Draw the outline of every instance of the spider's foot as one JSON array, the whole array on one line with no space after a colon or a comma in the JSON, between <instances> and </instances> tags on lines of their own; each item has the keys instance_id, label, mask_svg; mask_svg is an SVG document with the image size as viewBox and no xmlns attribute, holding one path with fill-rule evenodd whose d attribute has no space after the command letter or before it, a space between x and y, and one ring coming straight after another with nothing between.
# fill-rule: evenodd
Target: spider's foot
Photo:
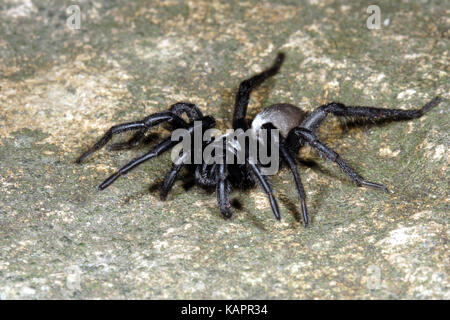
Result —
<instances>
[{"instance_id":1,"label":"spider's foot","mask_svg":"<svg viewBox=\"0 0 450 320\"><path fill-rule=\"evenodd\" d=\"M306 203L306 201L302 200L301 203L303 219L304 225L305 227L309 227L310 223L309 215L308 214Z\"/></svg>"},{"instance_id":2,"label":"spider's foot","mask_svg":"<svg viewBox=\"0 0 450 320\"><path fill-rule=\"evenodd\" d=\"M96 188L99 190L103 190L113 183L116 179L120 177L121 173L120 172L116 172L109 177Z\"/></svg>"},{"instance_id":3,"label":"spider's foot","mask_svg":"<svg viewBox=\"0 0 450 320\"><path fill-rule=\"evenodd\" d=\"M233 210L232 212L231 205L230 207L222 208L221 209L221 213L224 219L228 220L231 219L231 218L233 214Z\"/></svg>"},{"instance_id":4,"label":"spider's foot","mask_svg":"<svg viewBox=\"0 0 450 320\"><path fill-rule=\"evenodd\" d=\"M169 189L162 189L162 187L159 193L159 196L161 201L166 201L168 197L169 191Z\"/></svg>"},{"instance_id":5,"label":"spider's foot","mask_svg":"<svg viewBox=\"0 0 450 320\"><path fill-rule=\"evenodd\" d=\"M83 162L90 154L91 153L86 152L84 153L75 160L75 163L79 164Z\"/></svg>"},{"instance_id":6,"label":"spider's foot","mask_svg":"<svg viewBox=\"0 0 450 320\"><path fill-rule=\"evenodd\" d=\"M379 189L385 192L388 192L388 188L385 185L372 182L368 181L361 181L360 184L360 186L370 187L372 188Z\"/></svg>"},{"instance_id":7,"label":"spider's foot","mask_svg":"<svg viewBox=\"0 0 450 320\"><path fill-rule=\"evenodd\" d=\"M442 98L438 96L437 96L425 105L422 108L422 113L426 113L426 112L439 104L442 100Z\"/></svg>"},{"instance_id":8,"label":"spider's foot","mask_svg":"<svg viewBox=\"0 0 450 320\"><path fill-rule=\"evenodd\" d=\"M165 193L161 192L160 193L160 200L162 201L166 201L167 199L168 194L164 192Z\"/></svg>"},{"instance_id":9,"label":"spider's foot","mask_svg":"<svg viewBox=\"0 0 450 320\"><path fill-rule=\"evenodd\" d=\"M277 221L281 221L281 216L277 201L272 197L269 198L273 214L274 214L275 218Z\"/></svg>"}]
</instances>

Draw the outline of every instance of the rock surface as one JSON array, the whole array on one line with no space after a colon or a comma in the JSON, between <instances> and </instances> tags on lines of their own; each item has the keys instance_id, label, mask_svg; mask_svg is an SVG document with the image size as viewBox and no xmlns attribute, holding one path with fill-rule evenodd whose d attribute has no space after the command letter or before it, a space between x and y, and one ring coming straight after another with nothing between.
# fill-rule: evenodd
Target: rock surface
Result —
<instances>
[{"instance_id":1,"label":"rock surface","mask_svg":"<svg viewBox=\"0 0 450 320\"><path fill-rule=\"evenodd\" d=\"M367 29L367 4L344 1L176 1L82 1L80 30L68 28L67 1L3 0L0 11L0 299L40 298L98 298L327 299L449 299L449 149L448 83L449 13L447 1L379 1L381 29ZM275 221L262 191L233 192L233 199L240 204L229 222L221 218L214 195L190 184L187 177L177 182L166 203L159 200L157 188L171 161L167 155L146 163L102 192L94 189L105 177L132 158L149 148L145 145L129 151L109 152L102 150L82 165L74 165L74 159L114 124L135 120L164 109L176 101L191 101L216 118L221 128L230 127L235 92L240 81L269 65L278 51L284 51L288 57L279 74L253 93L248 113L253 117L262 107L278 102L293 103L309 111L326 102L339 101L349 105L372 105L407 109L419 107L438 94L446 99L424 117L414 121L342 130L336 120L328 119L319 134L367 179L384 183L393 191L388 194L354 186L337 168L306 148L298 157L316 165L299 165L312 217L312 227L303 229L292 177L285 169L271 179L280 201L283 218L281 224ZM169 133L162 128L153 131L160 138Z\"/></svg>"}]
</instances>

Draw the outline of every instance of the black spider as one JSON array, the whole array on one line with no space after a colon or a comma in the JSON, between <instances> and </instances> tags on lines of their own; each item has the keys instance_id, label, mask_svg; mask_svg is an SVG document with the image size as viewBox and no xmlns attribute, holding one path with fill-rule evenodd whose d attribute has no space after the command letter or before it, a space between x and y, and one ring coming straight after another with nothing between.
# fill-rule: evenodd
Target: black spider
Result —
<instances>
[{"instance_id":1,"label":"black spider","mask_svg":"<svg viewBox=\"0 0 450 320\"><path fill-rule=\"evenodd\" d=\"M372 107L350 106L335 102L328 103L309 113L289 104L276 104L263 109L252 121L250 128L257 135L262 128L275 128L279 130L281 138L276 142L283 163L287 165L293 175L301 205L303 220L306 227L309 223L305 192L298 173L294 156L303 145L308 144L322 156L336 163L357 186L366 186L388 191L384 185L365 180L353 169L333 150L317 138L316 131L328 114L373 122L406 120L418 118L442 101L437 96L420 109L414 110L385 109ZM208 188L216 187L218 205L224 218L230 218L232 213L229 195L231 188L246 189L254 186L257 181L268 197L272 210L277 220L281 219L278 205L266 176L261 171L261 164L249 161L247 152L244 164L222 164L214 163L186 164L181 161L182 153L174 163L172 169L167 173L160 192L161 198L165 199L181 169L186 166L195 176L195 180L200 186ZM174 128L185 128L192 135L197 124L201 123L203 132L215 126L214 117L204 115L195 104L180 102L171 106L169 111L152 114L140 121L121 124L111 127L97 143L77 159L77 163L84 161L87 157L107 144L114 134L132 130L138 131L128 141L111 145L108 150L128 149L137 145L143 138L147 130L166 121ZM232 128L245 130L249 127L245 117L251 92L263 82L277 73L285 58L284 53L279 53L273 65L266 70L242 82L236 96ZM170 137L153 147L148 153L132 160L98 186L102 191L117 179L142 163L161 154L175 146L180 141L172 141ZM203 148L218 139L213 139L203 144ZM184 114L188 117L188 123L180 117ZM224 148L228 148L223 138Z\"/></svg>"}]
</instances>

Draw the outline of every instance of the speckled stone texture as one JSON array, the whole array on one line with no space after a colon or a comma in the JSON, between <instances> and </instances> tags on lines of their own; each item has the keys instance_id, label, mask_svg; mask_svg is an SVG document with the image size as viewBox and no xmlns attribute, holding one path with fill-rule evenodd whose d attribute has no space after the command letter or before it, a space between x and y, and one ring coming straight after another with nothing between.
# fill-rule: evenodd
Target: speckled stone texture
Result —
<instances>
[{"instance_id":1,"label":"speckled stone texture","mask_svg":"<svg viewBox=\"0 0 450 320\"><path fill-rule=\"evenodd\" d=\"M448 89L449 9L447 1L376 1L381 10L381 30L371 30L366 27L368 1L212 1L208 0L178 1L81 1L81 30L71 30L66 24L66 8L77 1L2 0L0 4L0 299L43 298L87 299L91 298L304 299L449 299L449 140ZM148 150L148 144L129 151L99 152L82 165L74 165L74 159L114 124L134 120L165 109L176 101L191 101L216 118L220 128L230 127L235 92L240 81L270 65L279 50L288 55L280 73L252 94L248 115L253 116L263 107L278 102L292 103L309 111L326 102L339 101L349 105L368 105L406 109L419 107L438 94L445 100L420 120L375 126L341 129L340 123L330 116L319 135L367 179L387 184L391 194L355 187L339 169L306 147L298 157L311 165L299 164L313 223L307 230L301 226L299 207L291 175L285 169L271 179L282 209L283 222L275 222L265 195L258 188L247 192L234 191L235 216L227 222L220 216L215 195L193 185L186 174L177 182L166 203L159 200L158 185L171 164L169 154L146 163L102 192L94 189L104 178L132 158ZM150 144L170 133L163 128L153 129Z\"/></svg>"}]
</instances>

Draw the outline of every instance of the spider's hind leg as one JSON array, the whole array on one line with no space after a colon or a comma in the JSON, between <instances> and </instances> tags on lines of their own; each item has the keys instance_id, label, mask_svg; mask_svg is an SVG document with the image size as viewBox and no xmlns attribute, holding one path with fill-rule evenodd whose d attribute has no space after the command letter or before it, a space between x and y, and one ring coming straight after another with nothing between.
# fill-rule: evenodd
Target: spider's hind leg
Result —
<instances>
[{"instance_id":1,"label":"spider's hind leg","mask_svg":"<svg viewBox=\"0 0 450 320\"><path fill-rule=\"evenodd\" d=\"M428 111L440 103L442 98L436 97L419 109L408 110L396 109L388 109L372 107L356 106L345 106L344 104L333 102L322 106L313 111L302 123L301 127L314 131L319 127L328 114L332 114L339 117L343 117L372 122L381 121L398 121L419 118Z\"/></svg>"},{"instance_id":2,"label":"spider's hind leg","mask_svg":"<svg viewBox=\"0 0 450 320\"><path fill-rule=\"evenodd\" d=\"M226 161L226 155L227 151L226 144L226 139L222 139L222 147L221 151L222 163L216 163L215 172L216 193L217 197L217 202L221 213L225 219L230 219L233 214L229 197L231 189L230 183L228 179L228 169Z\"/></svg>"},{"instance_id":3,"label":"spider's hind leg","mask_svg":"<svg viewBox=\"0 0 450 320\"><path fill-rule=\"evenodd\" d=\"M293 135L297 138L309 144L313 148L322 156L333 162L335 162L352 181L358 186L363 186L370 187L382 190L387 192L388 191L387 187L381 184L364 180L364 179L341 158L339 154L318 139L314 133L310 130L302 127L298 127L293 129L289 135Z\"/></svg>"}]
</instances>

